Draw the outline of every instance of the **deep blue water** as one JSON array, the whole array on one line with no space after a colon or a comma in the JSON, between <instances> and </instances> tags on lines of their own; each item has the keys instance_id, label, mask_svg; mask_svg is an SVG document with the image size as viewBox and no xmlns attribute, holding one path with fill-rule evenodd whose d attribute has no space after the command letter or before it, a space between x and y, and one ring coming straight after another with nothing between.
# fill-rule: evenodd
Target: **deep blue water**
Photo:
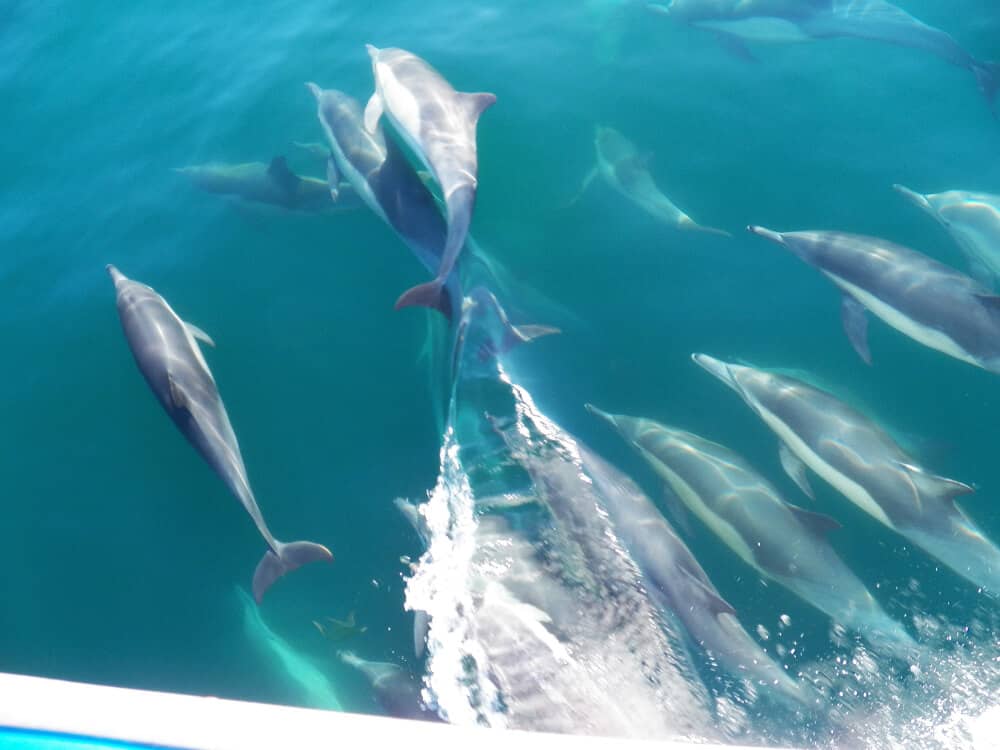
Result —
<instances>
[{"instance_id":1,"label":"deep blue water","mask_svg":"<svg viewBox=\"0 0 1000 750\"><path fill-rule=\"evenodd\" d=\"M947 233L890 189L1000 191L1000 129L968 72L920 51L860 40L836 39L793 45L753 45L756 63L729 54L710 34L649 14L639 3L330 2L85 4L11 1L0 8L0 84L7 114L0 146L0 333L5 351L0 436L4 543L0 548L0 670L247 699L378 711L364 680L340 662L310 621L355 614L368 631L343 644L367 658L422 669L412 654L412 613L403 611L405 556L419 557L421 542L392 506L396 496L423 500L438 478L442 412L431 397L446 385L427 373L447 352L423 356L430 312L392 309L395 298L427 274L390 230L366 210L316 216L263 210L199 190L171 168L214 162L264 162L285 154L295 172L323 177L323 167L291 142L323 140L305 80L367 99L373 85L364 43L406 48L427 59L459 89L497 94L478 130L480 188L472 231L484 251L506 270L504 303L517 321L557 325L563 332L512 353L518 379L548 416L631 475L658 501L660 484L641 460L582 408L585 402L687 428L735 448L795 502L805 502L782 474L773 438L748 409L688 360L692 351L807 372L893 430L932 471L974 484L978 492L960 503L992 539L1000 540L995 428L1000 409L995 376L921 346L875 320L869 325L874 367L863 366L840 329L839 296L827 280L780 249L742 231L749 222L779 229L837 229L889 238L963 269L963 260ZM275 658L261 630L245 629L237 586L246 588L264 546L241 509L166 417L134 365L119 324L106 263L151 286L218 343L205 352L232 420L255 493L277 537L321 541L335 553L334 565L308 567L277 583L260 608L264 623L328 680L336 700L310 689ZM935 647L950 635L996 658L995 603L815 480L817 504L844 524L833 545L895 617L940 622ZM778 616L789 613L806 661L832 662L828 619L757 576L696 523L688 544L749 631L778 631ZM594 162L594 127L612 125L637 144L659 186L698 221L732 231L731 239L681 232L658 223L599 181L567 206ZM980 59L1000 58L1000 14L992 0L900 0L907 11L950 34ZM970 676L969 714L983 712L1000 676ZM935 715L916 690L902 694L918 713Z\"/></svg>"}]
</instances>

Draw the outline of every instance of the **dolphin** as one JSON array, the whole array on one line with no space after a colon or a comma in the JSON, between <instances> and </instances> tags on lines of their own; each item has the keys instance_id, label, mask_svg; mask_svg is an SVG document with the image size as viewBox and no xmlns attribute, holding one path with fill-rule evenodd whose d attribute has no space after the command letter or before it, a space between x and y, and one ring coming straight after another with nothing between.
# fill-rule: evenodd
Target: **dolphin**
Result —
<instances>
[{"instance_id":1,"label":"dolphin","mask_svg":"<svg viewBox=\"0 0 1000 750\"><path fill-rule=\"evenodd\" d=\"M920 649L901 624L890 618L830 545L827 534L842 527L833 518L788 504L773 486L732 450L688 432L662 425L653 420L606 413L589 404L587 410L609 422L672 489L676 496L740 558L767 579L773 580L830 617L854 629L877 648L904 659L913 659Z\"/></svg>"},{"instance_id":2,"label":"dolphin","mask_svg":"<svg viewBox=\"0 0 1000 750\"><path fill-rule=\"evenodd\" d=\"M480 115L497 100L493 93L459 93L429 64L412 53L396 48L379 49L367 44L373 67L375 90L364 111L364 124L369 133L374 133L379 120L384 113L399 134L432 173L442 192L447 214L447 238L437 273L433 280L409 289L396 302L397 309L414 305L442 308L445 284L465 243L474 208L478 178L476 128Z\"/></svg>"},{"instance_id":3,"label":"dolphin","mask_svg":"<svg viewBox=\"0 0 1000 750\"><path fill-rule=\"evenodd\" d=\"M843 291L841 314L846 334L855 350L866 363L871 364L865 310L870 311L889 325L924 345L986 370L1000 373L1000 298L971 278L918 252L879 238L825 231L777 232L757 226L749 226L748 231L775 242L818 269Z\"/></svg>"},{"instance_id":4,"label":"dolphin","mask_svg":"<svg viewBox=\"0 0 1000 750\"><path fill-rule=\"evenodd\" d=\"M254 162L235 164L213 163L175 168L175 171L188 177L198 187L208 192L235 196L248 202L272 205L288 211L307 213L322 213L340 210L353 210L360 207L350 186L345 186L342 194L332 196L327 180L298 176L291 171L282 155L274 158L269 164Z\"/></svg>"},{"instance_id":5,"label":"dolphin","mask_svg":"<svg viewBox=\"0 0 1000 750\"><path fill-rule=\"evenodd\" d=\"M993 595L1000 595L1000 552L956 505L955 498L975 491L969 485L934 474L919 466L888 434L869 418L826 392L797 379L741 365L727 363L698 352L691 357L699 365L734 390L780 439L787 455L783 463L801 462L866 513L915 544L962 576Z\"/></svg>"},{"instance_id":6,"label":"dolphin","mask_svg":"<svg viewBox=\"0 0 1000 750\"><path fill-rule=\"evenodd\" d=\"M210 337L195 326L182 320L164 299L150 287L126 277L111 264L106 268L115 286L118 311L126 338L141 372L161 404L181 431L241 503L254 522L268 548L255 570L252 586L254 598L259 603L267 590L279 577L309 562L333 560L327 547L308 541L284 543L274 538L267 526L250 487L237 440L214 380L196 340L215 346Z\"/></svg>"},{"instance_id":7,"label":"dolphin","mask_svg":"<svg viewBox=\"0 0 1000 750\"><path fill-rule=\"evenodd\" d=\"M871 40L924 51L974 74L980 90L992 108L1000 82L1000 64L978 60L968 52L948 33L922 22L895 5L884 0L670 0L665 4L649 4L649 9L693 26L712 31L724 39L785 42L847 37Z\"/></svg>"},{"instance_id":8,"label":"dolphin","mask_svg":"<svg viewBox=\"0 0 1000 750\"><path fill-rule=\"evenodd\" d=\"M995 289L1000 275L1000 195L980 192L954 190L933 194L920 194L902 185L895 184L894 189L941 223L958 245L969 263L973 277L985 285Z\"/></svg>"},{"instance_id":9,"label":"dolphin","mask_svg":"<svg viewBox=\"0 0 1000 750\"><path fill-rule=\"evenodd\" d=\"M648 169L649 156L640 154L636 147L618 131L606 126L597 126L595 137L597 164L586 176L579 191L571 202L578 200L595 178L601 177L616 191L660 222L679 229L704 232L729 237L730 233L723 230L701 225L680 209L657 187Z\"/></svg>"},{"instance_id":10,"label":"dolphin","mask_svg":"<svg viewBox=\"0 0 1000 750\"><path fill-rule=\"evenodd\" d=\"M734 676L771 688L777 696L803 706L809 706L815 698L779 664L771 659L741 625L732 606L722 597L692 553L652 502L632 480L578 442L582 465L605 501L605 508L618 534L642 571L651 595L661 608L675 615L695 642Z\"/></svg>"},{"instance_id":11,"label":"dolphin","mask_svg":"<svg viewBox=\"0 0 1000 750\"><path fill-rule=\"evenodd\" d=\"M425 550L430 545L431 532L426 519L417 504L405 498L398 497L393 500L395 506L417 534ZM420 659L425 652L430 625L430 617L427 611L416 609L414 615L413 643L415 656Z\"/></svg>"},{"instance_id":12,"label":"dolphin","mask_svg":"<svg viewBox=\"0 0 1000 750\"><path fill-rule=\"evenodd\" d=\"M420 681L413 675L394 663L369 661L362 658L350 651L342 651L337 654L343 662L361 672L370 683L377 700L388 715L396 718L441 721L437 714L427 708L422 699Z\"/></svg>"}]
</instances>

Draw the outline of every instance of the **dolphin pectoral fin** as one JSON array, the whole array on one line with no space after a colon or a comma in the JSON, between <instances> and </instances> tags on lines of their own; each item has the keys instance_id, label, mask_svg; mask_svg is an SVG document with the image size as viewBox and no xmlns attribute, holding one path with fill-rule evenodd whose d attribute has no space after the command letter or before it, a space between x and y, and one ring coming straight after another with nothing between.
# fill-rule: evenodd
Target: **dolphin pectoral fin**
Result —
<instances>
[{"instance_id":1,"label":"dolphin pectoral fin","mask_svg":"<svg viewBox=\"0 0 1000 750\"><path fill-rule=\"evenodd\" d=\"M189 333L196 339L201 341L214 348L216 347L214 340L204 331L190 322L185 321L184 324Z\"/></svg>"},{"instance_id":2,"label":"dolphin pectoral fin","mask_svg":"<svg viewBox=\"0 0 1000 750\"><path fill-rule=\"evenodd\" d=\"M710 611L715 615L728 614L736 617L736 611L727 601L723 599L719 593L706 586L704 582L694 575L691 571L684 567L679 567L678 570L688 581L696 587L703 598L703 602Z\"/></svg>"},{"instance_id":3,"label":"dolphin pectoral fin","mask_svg":"<svg viewBox=\"0 0 1000 750\"><path fill-rule=\"evenodd\" d=\"M459 92L459 98L466 113L471 121L476 121L484 111L493 105L497 99L494 94L485 92L475 93Z\"/></svg>"},{"instance_id":4,"label":"dolphin pectoral fin","mask_svg":"<svg viewBox=\"0 0 1000 750\"><path fill-rule=\"evenodd\" d=\"M383 115L384 105L381 97L377 91L370 97L364 111L364 128L368 133L373 135L376 131L379 121Z\"/></svg>"},{"instance_id":5,"label":"dolphin pectoral fin","mask_svg":"<svg viewBox=\"0 0 1000 750\"><path fill-rule=\"evenodd\" d=\"M332 561L333 557L331 553L325 546L306 541L282 543L275 540L275 550L269 549L258 564L253 577L252 588L255 601L260 604L265 593L278 578L310 562L319 561Z\"/></svg>"},{"instance_id":6,"label":"dolphin pectoral fin","mask_svg":"<svg viewBox=\"0 0 1000 750\"><path fill-rule=\"evenodd\" d=\"M779 447L779 459L782 466L786 473L810 500L815 500L815 496L812 488L809 482L805 464L790 450L786 444L782 442Z\"/></svg>"},{"instance_id":7,"label":"dolphin pectoral fin","mask_svg":"<svg viewBox=\"0 0 1000 750\"><path fill-rule=\"evenodd\" d=\"M663 488L663 497L672 519L690 540L696 537L690 518L690 513L688 513L686 507L673 490L668 483L664 483ZM641 449L644 457L651 455L643 449Z\"/></svg>"},{"instance_id":8,"label":"dolphin pectoral fin","mask_svg":"<svg viewBox=\"0 0 1000 750\"><path fill-rule=\"evenodd\" d=\"M972 67L973 73L975 74L978 85L981 92L986 99L995 118L997 117L997 110L995 105L995 101L998 90L1000 90L1000 62L975 62Z\"/></svg>"},{"instance_id":9,"label":"dolphin pectoral fin","mask_svg":"<svg viewBox=\"0 0 1000 750\"><path fill-rule=\"evenodd\" d=\"M167 376L171 402L174 408L186 410L190 412L190 401L177 381L168 373Z\"/></svg>"},{"instance_id":10,"label":"dolphin pectoral fin","mask_svg":"<svg viewBox=\"0 0 1000 750\"><path fill-rule=\"evenodd\" d=\"M569 208L576 204L580 200L599 173L598 169L595 165L585 176L582 181L580 186L577 191L563 207L564 209Z\"/></svg>"},{"instance_id":11,"label":"dolphin pectoral fin","mask_svg":"<svg viewBox=\"0 0 1000 750\"><path fill-rule=\"evenodd\" d=\"M412 306L421 306L436 309L447 317L450 315L450 307L443 281L436 278L428 282L412 287L402 294L395 303L396 310Z\"/></svg>"},{"instance_id":12,"label":"dolphin pectoral fin","mask_svg":"<svg viewBox=\"0 0 1000 750\"><path fill-rule=\"evenodd\" d=\"M719 30L713 30L713 34L720 47L735 58L747 63L759 63L759 59L752 53L745 41L736 35Z\"/></svg>"},{"instance_id":13,"label":"dolphin pectoral fin","mask_svg":"<svg viewBox=\"0 0 1000 750\"><path fill-rule=\"evenodd\" d=\"M287 193L292 194L297 190L301 179L291 171L284 156L277 156L271 161L267 171L268 176Z\"/></svg>"},{"instance_id":14,"label":"dolphin pectoral fin","mask_svg":"<svg viewBox=\"0 0 1000 750\"><path fill-rule=\"evenodd\" d=\"M846 294L842 297L841 312L842 323L846 334L852 346L860 357L867 365L871 365L872 361L867 337L868 321L866 310L863 305L854 298Z\"/></svg>"},{"instance_id":15,"label":"dolphin pectoral fin","mask_svg":"<svg viewBox=\"0 0 1000 750\"><path fill-rule=\"evenodd\" d=\"M803 526L818 537L822 537L831 532L842 528L842 525L835 519L827 515L807 510L792 504L786 504L786 506Z\"/></svg>"},{"instance_id":16,"label":"dolphin pectoral fin","mask_svg":"<svg viewBox=\"0 0 1000 750\"><path fill-rule=\"evenodd\" d=\"M332 156L327 158L326 167L326 176L332 200L336 202L339 197L340 175L334 159Z\"/></svg>"}]
</instances>

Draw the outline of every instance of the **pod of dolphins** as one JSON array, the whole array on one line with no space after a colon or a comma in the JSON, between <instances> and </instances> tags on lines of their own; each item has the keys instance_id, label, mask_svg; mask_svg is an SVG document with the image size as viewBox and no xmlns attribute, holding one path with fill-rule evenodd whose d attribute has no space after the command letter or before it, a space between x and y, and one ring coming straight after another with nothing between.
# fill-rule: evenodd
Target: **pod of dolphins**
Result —
<instances>
[{"instance_id":1,"label":"pod of dolphins","mask_svg":"<svg viewBox=\"0 0 1000 750\"><path fill-rule=\"evenodd\" d=\"M419 306L436 310L450 323L455 351L463 345L471 309L491 311L498 331L480 356L489 358L558 329L512 323L493 289L462 287L463 250L469 243L478 183L477 128L481 115L497 101L493 94L459 92L432 66L410 51L367 45L375 89L365 105L343 92L307 82L325 144L298 144L326 168L326 179L296 175L280 155L268 163L210 164L180 169L200 188L291 212L320 213L363 207L387 224L432 276L400 294L395 308ZM973 487L925 469L868 415L804 380L695 352L693 362L731 388L777 437L781 465L804 494L813 498L810 471L857 507L991 596L1000 595L1000 551L955 503ZM920 344L990 372L1000 373L1000 298L994 291L1000 272L1000 195L957 190L926 194L895 184L896 191L940 222L967 258L970 275L886 239L831 231L776 231L752 224L747 231L786 249L829 279L841 293L841 318L848 341L865 364L874 363L867 336L869 313ZM780 585L828 617L854 630L877 652L917 665L923 649L903 624L890 616L830 544L841 525L835 518L794 505L747 461L725 445L651 419L608 413L588 404L588 410L612 427L668 487L672 496L759 576ZM327 547L312 541L280 542L271 532L252 491L238 442L201 345L215 346L209 335L180 317L160 294L108 264L124 334L140 371L164 410L248 513L266 547L251 580L256 603L281 576L310 562L334 559ZM692 642L730 673L767 686L773 696L800 706L815 705L815 695L760 648L665 516L631 479L581 445L580 458L602 497L608 517L646 579L652 601L679 621ZM655 13L713 33L741 55L751 55L745 43L855 37L921 50L971 72L992 107L1000 78L1000 67L969 55L952 37L882 0L673 0L648 6ZM697 222L659 189L641 150L613 127L600 124L595 131L596 165L585 178L577 199L596 178L671 230L704 232L720 243L732 234ZM386 711L396 716L438 718L423 705L418 682L402 668L342 652L341 659L367 676ZM396 502L427 544L429 533L412 503ZM415 630L415 650L421 655L430 625L421 611ZM541 464L524 464L535 483L546 483ZM549 493L549 504L573 503L572 493Z\"/></svg>"}]
</instances>

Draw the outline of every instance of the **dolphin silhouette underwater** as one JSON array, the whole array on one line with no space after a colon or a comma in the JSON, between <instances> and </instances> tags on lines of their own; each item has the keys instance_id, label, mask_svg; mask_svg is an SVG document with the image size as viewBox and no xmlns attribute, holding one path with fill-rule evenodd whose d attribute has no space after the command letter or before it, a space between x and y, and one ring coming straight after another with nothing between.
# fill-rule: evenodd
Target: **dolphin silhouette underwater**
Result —
<instances>
[{"instance_id":1,"label":"dolphin silhouette underwater","mask_svg":"<svg viewBox=\"0 0 1000 750\"><path fill-rule=\"evenodd\" d=\"M161 404L180 430L241 503L266 543L267 550L255 570L252 586L254 599L259 603L268 589L279 577L309 562L333 560L327 547L308 541L281 543L271 533L258 506L248 480L237 440L213 377L198 345L198 340L215 346L207 334L179 317L162 296L149 287L126 277L112 265L107 270L115 285L117 306L124 332L139 369Z\"/></svg>"},{"instance_id":2,"label":"dolphin silhouette underwater","mask_svg":"<svg viewBox=\"0 0 1000 750\"><path fill-rule=\"evenodd\" d=\"M895 5L884 0L671 0L665 4L651 3L649 9L695 27L710 30L745 56L749 56L743 41L785 42L818 40L840 37L865 39L924 51L973 73L980 89L995 115L994 102L1000 82L1000 63L979 60L968 52L950 35L919 20Z\"/></svg>"}]
</instances>

